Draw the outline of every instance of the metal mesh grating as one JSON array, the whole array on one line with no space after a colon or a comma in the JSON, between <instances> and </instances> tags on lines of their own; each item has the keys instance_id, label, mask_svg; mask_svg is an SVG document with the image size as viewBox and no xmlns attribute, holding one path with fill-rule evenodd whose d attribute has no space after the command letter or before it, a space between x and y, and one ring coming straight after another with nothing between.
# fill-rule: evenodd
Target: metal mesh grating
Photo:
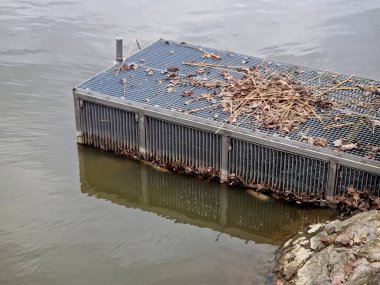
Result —
<instances>
[{"instance_id":1,"label":"metal mesh grating","mask_svg":"<svg viewBox=\"0 0 380 285\"><path fill-rule=\"evenodd\" d=\"M229 153L229 172L235 174L244 179L253 183L260 183L265 184L285 190L288 190L299 195L303 192L310 194L319 194L326 193L327 180L328 176L328 163L323 161L289 153L249 142L236 139L231 139L231 149Z\"/></svg>"},{"instance_id":2,"label":"metal mesh grating","mask_svg":"<svg viewBox=\"0 0 380 285\"><path fill-rule=\"evenodd\" d=\"M340 166L337 175L336 180L335 195L341 195L347 192L348 188L352 187L359 190L370 190L374 195L380 196L380 176L375 174L348 167Z\"/></svg>"},{"instance_id":3,"label":"metal mesh grating","mask_svg":"<svg viewBox=\"0 0 380 285\"><path fill-rule=\"evenodd\" d=\"M147 117L146 128L146 147L148 155L149 156L167 163L180 162L195 168L204 167L211 167L218 170L220 166L220 147L221 142L220 135L204 131L158 119Z\"/></svg>"},{"instance_id":4,"label":"metal mesh grating","mask_svg":"<svg viewBox=\"0 0 380 285\"><path fill-rule=\"evenodd\" d=\"M181 77L185 78L189 74L196 74L198 67L184 65L183 62L198 61L214 63L213 59L205 59L201 57L198 47L161 40L128 58L127 63L137 63L141 65L139 68L115 75L116 65L78 86L80 88L162 108L163 109L185 112L197 108L203 110L190 114L193 116L222 123L229 116L219 108L210 108L211 103L205 100L196 100L190 103L181 94L190 88L186 84L176 86L174 92L170 94L166 92L166 81L160 83L165 76L162 71L172 66L177 66ZM347 82L341 85L342 90L336 90L328 94L335 101L346 103L346 111L334 110L338 114L344 113L346 118L341 122L343 123L357 120L354 124L343 128L325 130L318 120L312 119L302 125L299 129L288 135L275 130L262 128L258 122L246 120L245 116L240 116L236 123L230 124L251 130L255 129L261 132L278 136L293 140L300 140L300 132L307 131L309 135L327 138L329 148L333 148L333 140L344 138L349 142L359 141L363 146L379 144L380 131L379 127L373 129L361 123L357 118L349 117L347 112L354 112L375 118L380 117L379 96L373 93L369 94L357 89L343 90L357 84L366 85L371 84L380 87L380 82L354 77L351 82ZM263 72L267 72L264 67L272 71L286 72L294 79L310 86L330 86L335 81L344 82L349 76L282 63L266 61L261 59L229 52L203 48L203 49L220 55L222 59L216 63L223 65L234 65L261 66ZM206 68L207 73L203 76L209 79L222 79L219 70ZM366 155L366 151L360 150L347 151L353 155L362 157ZM208 91L204 88L191 88L196 96ZM120 81L124 77L129 80L125 90ZM370 109L361 107L363 103L375 103ZM154 70L154 74L147 74L146 67ZM380 160L380 154L376 154L373 159ZM213 117L218 114L217 118Z\"/></svg>"},{"instance_id":5,"label":"metal mesh grating","mask_svg":"<svg viewBox=\"0 0 380 285\"><path fill-rule=\"evenodd\" d=\"M127 150L133 150L137 152L139 143L138 140L138 126L135 114L130 112L86 101L81 101L80 124L80 130L82 133L82 139L84 144L89 145L106 150L117 152L121 152Z\"/></svg>"}]
</instances>

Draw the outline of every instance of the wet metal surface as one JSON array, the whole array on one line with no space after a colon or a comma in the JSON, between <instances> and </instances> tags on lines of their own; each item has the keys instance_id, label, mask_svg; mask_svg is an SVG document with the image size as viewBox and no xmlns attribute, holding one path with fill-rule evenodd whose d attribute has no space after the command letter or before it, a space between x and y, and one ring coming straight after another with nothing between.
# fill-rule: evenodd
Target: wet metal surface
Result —
<instances>
[{"instance_id":1,"label":"wet metal surface","mask_svg":"<svg viewBox=\"0 0 380 285\"><path fill-rule=\"evenodd\" d=\"M149 167L145 168L149 176L148 187L139 186L142 166L131 161L77 147L71 87L112 63L115 56L115 36L123 36L126 47L136 36L144 47L161 37L248 54L295 64L380 80L379 31L380 2L376 1L310 1L195 1L184 9L185 2L164 0L156 3L145 1L112 3L98 0L80 1L31 0L21 1L3 0L0 5L0 91L0 284L8 284L222 284L263 284L270 282L268 262L279 241L300 226L296 209L283 205L284 216L292 218L297 225L288 229L283 227L277 238L263 217L249 216L247 211L261 208L275 218L277 213L271 211L272 199L262 204L253 199L243 199L245 193L228 194L226 200L220 197L222 190L218 184L199 181L198 187L204 191L200 193L193 189L194 179L154 171ZM227 204L226 226L221 226L221 207L213 205L217 200ZM103 182L113 175L120 179L107 187ZM205 206L201 211L192 201L202 201ZM131 179L122 178L124 172L133 175ZM113 171L103 176L97 174L109 169ZM148 207L140 201L148 197ZM311 218L321 214L302 214ZM140 189L148 189L146 197ZM233 204L242 205L235 210ZM191 202L181 205L181 200ZM184 199L179 199L182 190Z\"/></svg>"}]
</instances>

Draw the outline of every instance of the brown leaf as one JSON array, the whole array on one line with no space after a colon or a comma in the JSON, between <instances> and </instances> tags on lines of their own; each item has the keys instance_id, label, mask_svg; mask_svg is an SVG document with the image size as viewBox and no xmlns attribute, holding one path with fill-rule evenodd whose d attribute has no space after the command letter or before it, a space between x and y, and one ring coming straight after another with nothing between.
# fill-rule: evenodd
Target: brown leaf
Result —
<instances>
[{"instance_id":1,"label":"brown leaf","mask_svg":"<svg viewBox=\"0 0 380 285\"><path fill-rule=\"evenodd\" d=\"M314 145L324 147L326 147L327 143L327 140L324 138L319 137L315 138L315 140Z\"/></svg>"},{"instance_id":2,"label":"brown leaf","mask_svg":"<svg viewBox=\"0 0 380 285\"><path fill-rule=\"evenodd\" d=\"M189 90L184 92L183 91L182 96L186 97L191 96L193 95L193 91L191 90Z\"/></svg>"},{"instance_id":3,"label":"brown leaf","mask_svg":"<svg viewBox=\"0 0 380 285\"><path fill-rule=\"evenodd\" d=\"M358 149L358 143L352 143L350 144L346 144L341 146L340 148L342 151L346 151L356 149Z\"/></svg>"},{"instance_id":4,"label":"brown leaf","mask_svg":"<svg viewBox=\"0 0 380 285\"><path fill-rule=\"evenodd\" d=\"M333 143L335 147L339 147L341 151L350 151L348 150L358 149L359 147L358 143L351 143L347 144L343 139L338 139L333 142Z\"/></svg>"},{"instance_id":5,"label":"brown leaf","mask_svg":"<svg viewBox=\"0 0 380 285\"><path fill-rule=\"evenodd\" d=\"M148 75L152 75L154 72L155 71L151 68L147 68L145 71Z\"/></svg>"},{"instance_id":6,"label":"brown leaf","mask_svg":"<svg viewBox=\"0 0 380 285\"><path fill-rule=\"evenodd\" d=\"M179 71L179 68L178 68L174 66L170 67L166 69L168 72L175 72Z\"/></svg>"},{"instance_id":7,"label":"brown leaf","mask_svg":"<svg viewBox=\"0 0 380 285\"><path fill-rule=\"evenodd\" d=\"M215 87L215 84L211 82L207 82L203 85L206 87L210 89Z\"/></svg>"},{"instance_id":8,"label":"brown leaf","mask_svg":"<svg viewBox=\"0 0 380 285\"><path fill-rule=\"evenodd\" d=\"M341 147L343 144L343 139L338 139L333 142L334 146L339 147Z\"/></svg>"},{"instance_id":9,"label":"brown leaf","mask_svg":"<svg viewBox=\"0 0 380 285\"><path fill-rule=\"evenodd\" d=\"M210 58L214 60L221 60L221 57L220 56L210 52L206 52L206 51L202 53L202 57L205 58Z\"/></svg>"}]
</instances>

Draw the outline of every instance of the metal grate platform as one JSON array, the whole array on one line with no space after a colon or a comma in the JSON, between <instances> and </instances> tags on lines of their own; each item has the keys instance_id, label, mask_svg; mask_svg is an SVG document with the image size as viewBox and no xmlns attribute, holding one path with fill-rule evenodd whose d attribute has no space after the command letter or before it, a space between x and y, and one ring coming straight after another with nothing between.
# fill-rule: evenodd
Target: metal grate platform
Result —
<instances>
[{"instance_id":1,"label":"metal grate platform","mask_svg":"<svg viewBox=\"0 0 380 285\"><path fill-rule=\"evenodd\" d=\"M179 68L179 75L185 77L190 74L196 74L199 67L183 65L184 62L198 61L216 63L211 59L205 59L201 57L201 52L190 45L172 42L160 40L150 46L127 59L126 64L139 64L139 68L126 72L121 72L115 77L115 70L119 65L119 63L78 86L80 88L97 92L165 109L183 112L197 108L205 108L191 115L222 123L228 118L228 114L224 112L219 108L213 109L205 107L213 104L205 100L195 100L187 105L188 98L180 95L190 88L187 86L176 86L173 93L168 94L166 90L167 83L157 83L165 77L164 71L168 68L175 66ZM311 136L323 137L327 139L329 147L333 147L333 141L342 138L346 138L351 141L359 140L362 145L380 145L380 127L371 128L360 123L358 118L348 116L342 119L340 123L354 122L355 124L331 130L325 130L317 119L311 119L300 127L297 131L287 134L278 131L262 128L258 125L246 121L244 116L240 116L236 123L231 124L251 130L255 129L265 133L271 134L294 140L299 140L301 132L307 132ZM242 65L242 60L247 67L261 65L264 72L264 67L289 74L296 80L309 85L331 86L334 80L343 81L350 77L346 75L339 75L329 72L306 68L283 63L264 61L258 58L217 50L202 48L207 51L220 55L221 59L217 64L235 66ZM372 93L366 96L364 90L338 90L328 94L336 100L350 102L344 111L334 111L338 114L352 112L380 118L380 95ZM357 84L365 85L374 84L380 87L380 82L354 77L352 81L345 83L341 87L351 87ZM219 70L206 67L207 73L205 77L211 80L223 80ZM195 96L210 91L206 88L192 88ZM371 103L376 102L372 106L377 108L366 109L360 106L359 102ZM360 150L352 150L346 152L358 156L365 156L365 152ZM119 82L123 77L127 78L128 82L124 94L124 86ZM146 71L150 67L154 73L148 75ZM374 159L380 160L380 153L374 155ZM217 112L218 118L213 117ZM236 77L241 76L236 73Z\"/></svg>"},{"instance_id":2,"label":"metal grate platform","mask_svg":"<svg viewBox=\"0 0 380 285\"><path fill-rule=\"evenodd\" d=\"M138 131L139 119L126 121L114 127L114 131L99 127L101 133L111 141L114 133L121 132L123 138L113 142L114 147L109 149L115 151L122 145L128 145L128 149L148 151L148 155L167 157L167 161L183 161L194 167L209 166L222 169L225 162L229 165L224 170L229 174L238 174L247 180L252 180L256 183L264 183L298 192L323 193L329 192L328 188L334 187L333 194L343 191L351 184L345 184L335 176L337 172L341 173L340 165L363 171L368 175L374 175L373 183L365 186L372 190L378 191L380 187L380 152L374 152L369 160L367 150L362 149L338 152L332 143L338 139L344 139L349 142L359 142L363 146L380 146L380 126L371 126L363 122L364 119L380 120L380 95L363 90L350 88L358 85L365 86L370 85L380 87L380 82L277 62L273 62L249 56L163 40L160 40L128 58L124 65L138 65L136 69L114 73L120 62L74 88L74 94L81 94L81 106L77 107L77 130L83 133L82 143L88 144L107 149L108 142L101 145L91 141L96 130L93 120L112 120L111 115L115 121L122 105L127 106L128 112L121 116L129 117L143 112L148 126L143 128L144 133ZM232 66L259 66L263 73L274 71L285 72L293 79L310 86L330 87L335 81L344 82L339 89L328 93L330 99L340 103L344 108L330 110L332 113L342 117L340 124L352 123L343 127L328 129L319 120L312 118L289 134L273 129L267 129L243 115L234 123L227 123L216 136L215 131L230 116L219 107L211 108L212 103L202 99L189 101L187 97L181 95L190 88L185 84L175 85L173 92L167 93L166 69L174 66L179 68L178 75L185 79L189 74L205 77L209 80L223 80L219 70L205 67L206 73L197 75L199 67L182 64L191 61L211 63ZM194 135L194 140L197 144L193 152L186 150L192 146L183 142L181 146L177 146L175 142L191 137L181 137L181 125L186 134L188 127L208 132ZM309 136L326 138L328 143L326 148L312 146L300 141L301 135L305 133ZM271 165L271 172L265 172L257 161L253 152L249 154L248 145L256 151L265 165ZM221 56L221 60L202 58L201 49ZM92 108L91 105L111 105L115 109L109 113ZM191 86L194 97L210 91L206 88ZM293 175L291 173L292 162L286 160L286 155L300 154L295 160ZM219 154L224 144L228 145L229 151L225 159ZM300 175L306 175L309 181L301 181ZM198 152L204 142L208 147ZM126 85L121 83L122 77L127 79ZM204 141L196 139L199 135L203 135ZM242 75L230 71L236 78ZM199 110L188 115L188 110ZM280 166L281 161L290 165ZM223 143L222 137L229 137ZM269 155L261 155L264 150ZM86 125L90 123L91 127L86 129ZM130 140L127 132L132 133ZM268 152L263 146L269 147Z\"/></svg>"}]
</instances>

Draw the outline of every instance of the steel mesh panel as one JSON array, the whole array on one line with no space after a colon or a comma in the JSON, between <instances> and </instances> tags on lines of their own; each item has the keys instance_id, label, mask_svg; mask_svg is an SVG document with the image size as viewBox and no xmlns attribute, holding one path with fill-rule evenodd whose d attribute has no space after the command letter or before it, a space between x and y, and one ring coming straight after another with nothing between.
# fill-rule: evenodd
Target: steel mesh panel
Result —
<instances>
[{"instance_id":1,"label":"steel mesh panel","mask_svg":"<svg viewBox=\"0 0 380 285\"><path fill-rule=\"evenodd\" d=\"M211 59L202 59L199 47L160 40L130 57L125 63L137 63L141 65L139 68L115 75L116 65L103 72L78 86L84 89L158 107L164 110L176 110L180 112L187 112L194 109L202 109L190 115L200 118L215 121L222 123L230 116L219 108L212 108L210 102L205 100L196 100L189 103L181 94L191 88L196 96L209 91L205 88L194 88L185 84L176 86L173 93L166 93L167 82L160 83L165 76L162 72L167 68L177 65L181 77L185 79L188 74L196 74L198 67L184 65L183 62L198 61L196 62L216 63ZM318 120L312 119L302 125L292 133L288 134L272 129L266 129L252 119L246 120L246 116L240 116L236 123L228 123L251 130L255 129L263 133L279 136L291 140L299 140L301 133L307 131L309 135L327 138L329 148L333 148L333 140L345 138L350 142L358 141L365 146L369 144L375 145L379 143L380 131L379 127L372 130L363 124L358 123L342 128L325 130ZM236 66L260 66L261 72L286 72L294 79L310 86L317 86L322 87L331 86L335 81L344 82L349 76L282 63L268 61L258 58L206 48L202 49L221 55L221 60L216 64ZM331 99L345 104L345 111L335 110L336 113L354 112L368 116L380 117L380 110L375 103L371 109L361 107L360 102L369 103L380 99L375 93L367 94L362 90L355 89L345 90L358 84L365 85L371 84L380 87L380 83L362 78L353 77L352 82L343 83L340 89L331 91L328 95ZM210 80L217 79L222 79L219 69L206 68L207 73L203 76ZM366 155L365 151L359 150L353 150L346 153L362 157ZM124 76L128 81L126 88L119 82ZM146 67L154 70L154 74L147 74ZM347 117L342 122L359 119ZM380 154L376 154L373 159L380 160ZM231 72L238 78L238 74Z\"/></svg>"},{"instance_id":2,"label":"steel mesh panel","mask_svg":"<svg viewBox=\"0 0 380 285\"><path fill-rule=\"evenodd\" d=\"M343 166L339 166L336 178L335 195L342 195L346 193L350 187L359 190L370 190L374 195L380 196L380 176L378 175L352 168Z\"/></svg>"},{"instance_id":3,"label":"steel mesh panel","mask_svg":"<svg viewBox=\"0 0 380 285\"><path fill-rule=\"evenodd\" d=\"M157 159L166 163L179 162L194 168L209 167L219 170L220 166L220 152L221 142L220 135L208 132L158 119L147 117L146 124L146 147L148 155L154 159Z\"/></svg>"},{"instance_id":4,"label":"steel mesh panel","mask_svg":"<svg viewBox=\"0 0 380 285\"><path fill-rule=\"evenodd\" d=\"M137 125L135 114L127 111L102 105L82 100L80 104L80 131L82 134L82 143L106 150L117 152L122 152L128 150L133 150L137 152L138 148L138 123Z\"/></svg>"},{"instance_id":5,"label":"steel mesh panel","mask_svg":"<svg viewBox=\"0 0 380 285\"><path fill-rule=\"evenodd\" d=\"M268 147L237 139L231 139L231 149L229 152L229 174L235 174L244 179L253 183L264 184L277 188L290 191L300 196L302 192L310 194L321 194L326 193L327 180L328 174L328 163L324 161L319 160L282 151Z\"/></svg>"}]
</instances>

